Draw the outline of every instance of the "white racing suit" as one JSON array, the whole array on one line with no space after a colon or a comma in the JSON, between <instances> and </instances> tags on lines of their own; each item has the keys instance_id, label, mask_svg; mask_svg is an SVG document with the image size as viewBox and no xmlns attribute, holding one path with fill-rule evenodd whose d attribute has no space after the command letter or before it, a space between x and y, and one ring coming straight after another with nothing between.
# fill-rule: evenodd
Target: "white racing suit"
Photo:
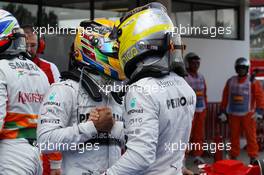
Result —
<instances>
[{"instance_id":1,"label":"white racing suit","mask_svg":"<svg viewBox=\"0 0 264 175\"><path fill-rule=\"evenodd\" d=\"M0 174L9 175L42 175L42 169L39 151L36 147L32 146L33 141L36 140L37 119L40 105L49 86L48 80L45 74L31 61L21 56L11 59L1 59L0 62L0 136Z\"/></svg>"},{"instance_id":2,"label":"white racing suit","mask_svg":"<svg viewBox=\"0 0 264 175\"><path fill-rule=\"evenodd\" d=\"M99 174L103 172L119 159L121 155L121 148L120 146L124 138L123 131L124 126L122 117L123 107L114 100L111 95L103 95L101 103L94 101L80 84L79 82L68 79L67 80L53 84L43 102L40 112L40 118L38 128L38 141L40 149L45 152L56 150L62 152L62 173L68 175L80 175ZM100 107L101 106L107 106L111 108L114 117L116 121L110 133L98 133L92 121L88 121L90 111L96 107Z\"/></svg>"},{"instance_id":3,"label":"white racing suit","mask_svg":"<svg viewBox=\"0 0 264 175\"><path fill-rule=\"evenodd\" d=\"M127 139L126 145L127 149L120 159L110 168L106 172L107 175L182 175L182 163L184 158L186 146L188 145L191 130L193 115L195 111L196 97L195 93L185 80L174 73L171 73L162 78L144 78L132 84L126 94L125 99L125 108L124 119L126 131L125 132Z\"/></svg>"}]
</instances>

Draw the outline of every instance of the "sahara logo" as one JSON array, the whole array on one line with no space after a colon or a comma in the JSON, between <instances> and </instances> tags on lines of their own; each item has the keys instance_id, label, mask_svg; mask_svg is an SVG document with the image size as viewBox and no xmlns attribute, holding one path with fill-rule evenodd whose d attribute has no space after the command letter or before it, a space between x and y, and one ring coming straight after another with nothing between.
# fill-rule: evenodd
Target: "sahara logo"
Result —
<instances>
[{"instance_id":1,"label":"sahara logo","mask_svg":"<svg viewBox=\"0 0 264 175\"><path fill-rule=\"evenodd\" d=\"M8 64L11 69L15 69L16 70L20 69L21 71L21 69L31 71L31 70L38 71L39 71L36 65L31 63L29 63L22 61L17 61L15 62L11 62Z\"/></svg>"}]
</instances>

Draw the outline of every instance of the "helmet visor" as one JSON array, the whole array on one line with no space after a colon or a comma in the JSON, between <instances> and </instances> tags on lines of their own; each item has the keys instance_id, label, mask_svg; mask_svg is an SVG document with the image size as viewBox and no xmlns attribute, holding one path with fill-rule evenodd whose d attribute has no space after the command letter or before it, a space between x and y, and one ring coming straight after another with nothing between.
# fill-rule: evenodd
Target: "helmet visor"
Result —
<instances>
[{"instance_id":1,"label":"helmet visor","mask_svg":"<svg viewBox=\"0 0 264 175\"><path fill-rule=\"evenodd\" d=\"M104 38L105 39L101 38L103 39L101 40L105 40L100 42L102 43L101 44L98 49L104 54L108 56L110 56L114 58L117 58L118 56L118 52L117 45L116 41L109 41L111 40Z\"/></svg>"},{"instance_id":2,"label":"helmet visor","mask_svg":"<svg viewBox=\"0 0 264 175\"><path fill-rule=\"evenodd\" d=\"M181 41L181 39L180 35L176 34L173 34L171 38L173 45L174 43L174 48L171 52L171 58L172 60L170 61L174 62L178 62L184 64L183 57L183 53L185 48Z\"/></svg>"}]
</instances>

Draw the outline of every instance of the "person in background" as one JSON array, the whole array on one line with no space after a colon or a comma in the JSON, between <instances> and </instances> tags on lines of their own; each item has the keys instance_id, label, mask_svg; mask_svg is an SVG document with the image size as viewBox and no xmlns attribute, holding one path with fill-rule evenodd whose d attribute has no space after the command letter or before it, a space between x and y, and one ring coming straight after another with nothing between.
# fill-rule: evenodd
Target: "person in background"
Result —
<instances>
[{"instance_id":1,"label":"person in background","mask_svg":"<svg viewBox=\"0 0 264 175\"><path fill-rule=\"evenodd\" d=\"M192 87L196 94L197 99L195 112L194 117L192 124L192 130L190 140L191 143L195 143L196 146L191 151L192 155L194 156L194 163L198 164L202 164L205 163L202 157L203 152L202 148L204 140L205 134L205 121L206 117L207 99L206 86L206 82L204 77L200 72L199 74L199 70L201 59L197 54L190 52L185 57L186 69L188 73L188 74L185 78L185 79L191 87Z\"/></svg>"},{"instance_id":2,"label":"person in background","mask_svg":"<svg viewBox=\"0 0 264 175\"><path fill-rule=\"evenodd\" d=\"M29 25L25 25L21 27L25 30L24 31L26 36L26 43L27 51L31 54L32 58L32 61L36 64L44 71L47 76L50 83L50 84L60 81L60 73L56 65L55 64L44 59L40 58L40 53L41 55L44 51L45 47L44 39L37 35L37 33L34 33L34 31L33 26Z\"/></svg>"},{"instance_id":3,"label":"person in background","mask_svg":"<svg viewBox=\"0 0 264 175\"><path fill-rule=\"evenodd\" d=\"M256 159L258 155L258 147L256 135L256 119L262 118L264 106L264 101L263 90L260 82L250 77L248 72L249 70L250 63L248 59L241 57L235 61L235 65L234 67L237 75L233 76L229 78L225 85L223 92L221 106L221 112L219 116L218 116L221 121L224 122L228 120L231 135L230 138L231 143L230 158L236 160L240 153L240 137L241 131L244 131L246 137L247 143L247 152L250 159L250 163L253 163Z\"/></svg>"},{"instance_id":4,"label":"person in background","mask_svg":"<svg viewBox=\"0 0 264 175\"><path fill-rule=\"evenodd\" d=\"M39 151L35 146L38 115L40 106L45 94L47 93L49 87L49 83L47 78L43 71L34 63L29 59L30 57L26 51L25 35L14 16L5 10L0 10L0 174L9 175L42 175L42 168Z\"/></svg>"},{"instance_id":5,"label":"person in background","mask_svg":"<svg viewBox=\"0 0 264 175\"><path fill-rule=\"evenodd\" d=\"M28 52L31 56L33 62L40 68L41 68L48 78L50 84L57 82L60 80L60 73L56 65L39 57L39 56L44 50L44 40L38 37L36 33L34 33L34 31L33 26L29 25L21 26L24 30L26 38L26 47ZM61 155L58 151L57 153L53 153L47 154L42 155L43 167L43 175L60 175L60 171Z\"/></svg>"}]
</instances>

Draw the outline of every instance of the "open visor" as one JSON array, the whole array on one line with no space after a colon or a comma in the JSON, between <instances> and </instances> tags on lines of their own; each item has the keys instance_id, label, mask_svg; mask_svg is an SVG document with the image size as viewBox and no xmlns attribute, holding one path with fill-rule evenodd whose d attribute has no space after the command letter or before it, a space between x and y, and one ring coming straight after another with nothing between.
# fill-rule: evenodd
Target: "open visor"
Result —
<instances>
[{"instance_id":1,"label":"open visor","mask_svg":"<svg viewBox=\"0 0 264 175\"><path fill-rule=\"evenodd\" d=\"M26 42L25 37L24 30L20 28L15 28L13 31L13 37L10 39L12 39L12 43L10 47L10 49L17 50L20 52L26 52Z\"/></svg>"},{"instance_id":2,"label":"open visor","mask_svg":"<svg viewBox=\"0 0 264 175\"><path fill-rule=\"evenodd\" d=\"M19 28L15 28L9 36L7 36L5 40L1 40L0 42L1 44L5 44L5 42L10 42L10 43L9 47L5 51L6 54L11 54L13 55L18 54L22 52L26 52L26 44L25 37L23 29Z\"/></svg>"},{"instance_id":3,"label":"open visor","mask_svg":"<svg viewBox=\"0 0 264 175\"><path fill-rule=\"evenodd\" d=\"M178 62L184 64L183 57L184 50L186 49L186 46L182 44L180 35L178 34L176 34L172 33L170 39L171 39L170 42L171 40L170 47L170 54L171 62Z\"/></svg>"},{"instance_id":4,"label":"open visor","mask_svg":"<svg viewBox=\"0 0 264 175\"><path fill-rule=\"evenodd\" d=\"M186 49L186 46L182 44L180 35L179 34L171 33L169 37L166 37L169 39L170 43L169 50L168 55L169 53L169 58L170 70L171 70L180 76L184 77L188 74L187 73L184 62L183 57L184 50Z\"/></svg>"}]
</instances>

